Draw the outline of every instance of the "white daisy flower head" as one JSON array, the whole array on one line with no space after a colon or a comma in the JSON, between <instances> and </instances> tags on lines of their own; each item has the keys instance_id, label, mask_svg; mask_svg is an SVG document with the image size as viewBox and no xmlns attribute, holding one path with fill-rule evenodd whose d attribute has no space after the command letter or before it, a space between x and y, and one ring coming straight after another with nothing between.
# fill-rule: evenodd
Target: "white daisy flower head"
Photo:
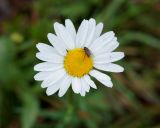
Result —
<instances>
[{"instance_id":1,"label":"white daisy flower head","mask_svg":"<svg viewBox=\"0 0 160 128\"><path fill-rule=\"evenodd\" d=\"M48 45L43 43L39 43L36 45L39 51L36 55L36 57L44 62L35 65L34 70L39 72L33 78L38 81L43 81L41 85L42 88L47 88L46 92L48 96L58 92L58 96L61 97L64 95L70 86L72 87L74 93L80 94L81 96L85 96L86 92L90 92L89 91L91 87L97 89L95 84L91 77L93 77L99 81L99 82L108 87L112 87L113 85L109 76L100 71L113 72L123 72L124 68L119 65L112 63L119 60L124 57L124 52L112 52L117 48L119 44L116 37L114 32L110 31L102 34L103 24L101 23L96 24L96 20L92 18L88 20L83 20L77 32L76 31L74 25L70 19L65 20L65 25L58 23L54 23L54 29L56 34L48 33L48 39L51 44L52 45Z\"/></svg>"}]
</instances>

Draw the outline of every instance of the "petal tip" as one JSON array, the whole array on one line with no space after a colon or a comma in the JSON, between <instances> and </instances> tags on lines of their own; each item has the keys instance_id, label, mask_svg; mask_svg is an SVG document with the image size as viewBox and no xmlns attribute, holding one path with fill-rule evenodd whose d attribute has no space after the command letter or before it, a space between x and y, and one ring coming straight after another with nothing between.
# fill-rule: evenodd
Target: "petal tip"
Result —
<instances>
[{"instance_id":1,"label":"petal tip","mask_svg":"<svg viewBox=\"0 0 160 128\"><path fill-rule=\"evenodd\" d=\"M36 64L33 68L34 71L38 71L35 69L37 68Z\"/></svg>"},{"instance_id":2,"label":"petal tip","mask_svg":"<svg viewBox=\"0 0 160 128\"><path fill-rule=\"evenodd\" d=\"M37 49L39 49L39 48L42 43L37 43L36 46Z\"/></svg>"},{"instance_id":3,"label":"petal tip","mask_svg":"<svg viewBox=\"0 0 160 128\"><path fill-rule=\"evenodd\" d=\"M51 96L53 94L47 90L49 89L47 87L46 94L47 96Z\"/></svg>"},{"instance_id":4,"label":"petal tip","mask_svg":"<svg viewBox=\"0 0 160 128\"><path fill-rule=\"evenodd\" d=\"M52 35L52 33L48 33L47 36L48 37Z\"/></svg>"},{"instance_id":5,"label":"petal tip","mask_svg":"<svg viewBox=\"0 0 160 128\"><path fill-rule=\"evenodd\" d=\"M121 66L121 71L119 72L124 72L124 68L122 67Z\"/></svg>"},{"instance_id":6,"label":"petal tip","mask_svg":"<svg viewBox=\"0 0 160 128\"><path fill-rule=\"evenodd\" d=\"M48 96L50 96L52 95L46 92L47 97Z\"/></svg>"}]
</instances>

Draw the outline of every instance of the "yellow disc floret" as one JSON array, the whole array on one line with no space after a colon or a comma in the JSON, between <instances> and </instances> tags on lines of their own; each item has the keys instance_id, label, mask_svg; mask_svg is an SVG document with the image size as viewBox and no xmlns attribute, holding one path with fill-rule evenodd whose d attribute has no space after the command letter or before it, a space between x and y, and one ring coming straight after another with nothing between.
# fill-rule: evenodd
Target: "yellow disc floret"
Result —
<instances>
[{"instance_id":1,"label":"yellow disc floret","mask_svg":"<svg viewBox=\"0 0 160 128\"><path fill-rule=\"evenodd\" d=\"M93 61L91 57L92 56L87 56L87 55L84 49L80 48L76 48L72 50L69 50L67 54L64 59L64 67L65 69L68 73L69 74L72 76L78 77L82 77L84 75L89 73L89 72L93 67Z\"/></svg>"}]
</instances>

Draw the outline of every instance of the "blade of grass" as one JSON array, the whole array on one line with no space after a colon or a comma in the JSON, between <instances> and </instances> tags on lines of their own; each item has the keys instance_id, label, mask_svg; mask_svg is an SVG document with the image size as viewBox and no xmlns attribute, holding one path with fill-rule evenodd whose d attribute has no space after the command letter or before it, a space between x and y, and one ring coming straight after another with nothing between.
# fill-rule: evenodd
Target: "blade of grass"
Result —
<instances>
[{"instance_id":1,"label":"blade of grass","mask_svg":"<svg viewBox=\"0 0 160 128\"><path fill-rule=\"evenodd\" d=\"M141 32L129 31L124 33L127 33L119 38L121 43L121 45L125 45L129 43L133 43L133 41L137 41L145 45L148 45L155 48L160 50L160 40L155 37L152 36L152 35Z\"/></svg>"}]
</instances>

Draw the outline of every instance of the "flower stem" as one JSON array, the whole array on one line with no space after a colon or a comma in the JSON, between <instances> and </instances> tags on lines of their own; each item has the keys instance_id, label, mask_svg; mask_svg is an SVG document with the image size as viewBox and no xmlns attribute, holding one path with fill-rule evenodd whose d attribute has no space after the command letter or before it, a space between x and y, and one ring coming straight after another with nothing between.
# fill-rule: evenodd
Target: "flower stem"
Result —
<instances>
[{"instance_id":1,"label":"flower stem","mask_svg":"<svg viewBox=\"0 0 160 128\"><path fill-rule=\"evenodd\" d=\"M67 100L67 110L66 115L64 119L64 121L68 128L69 126L71 128L73 126L72 123L73 116L74 112L74 99L73 94L70 90L68 93Z\"/></svg>"}]
</instances>

